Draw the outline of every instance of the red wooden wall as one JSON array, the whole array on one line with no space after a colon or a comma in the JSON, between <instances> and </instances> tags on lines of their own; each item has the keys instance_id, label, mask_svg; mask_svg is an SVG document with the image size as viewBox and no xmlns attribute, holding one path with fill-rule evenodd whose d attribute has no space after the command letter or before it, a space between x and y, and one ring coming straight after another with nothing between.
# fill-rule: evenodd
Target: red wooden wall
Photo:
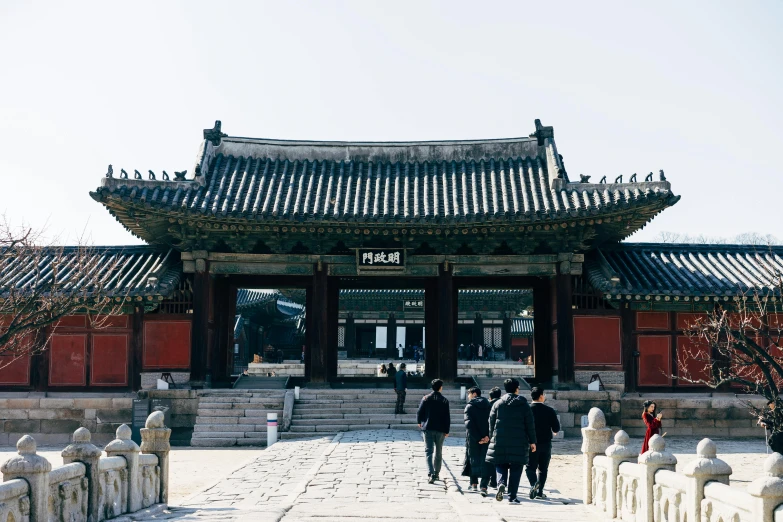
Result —
<instances>
[{"instance_id":1,"label":"red wooden wall","mask_svg":"<svg viewBox=\"0 0 783 522\"><path fill-rule=\"evenodd\" d=\"M143 368L151 370L164 369L187 369L190 365L191 335L191 319L168 319L151 316L149 319L145 318L144 324L143 359Z\"/></svg>"},{"instance_id":2,"label":"red wooden wall","mask_svg":"<svg viewBox=\"0 0 783 522\"><path fill-rule=\"evenodd\" d=\"M621 320L620 316L575 315L573 319L574 343L574 361L576 366L600 367L607 366L622 366Z\"/></svg>"}]
</instances>

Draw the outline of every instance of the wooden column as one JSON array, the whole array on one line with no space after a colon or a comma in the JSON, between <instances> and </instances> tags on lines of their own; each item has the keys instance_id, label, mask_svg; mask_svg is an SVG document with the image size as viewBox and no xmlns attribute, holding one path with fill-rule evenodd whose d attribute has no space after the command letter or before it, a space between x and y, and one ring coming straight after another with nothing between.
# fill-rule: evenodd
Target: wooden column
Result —
<instances>
[{"instance_id":1,"label":"wooden column","mask_svg":"<svg viewBox=\"0 0 783 522\"><path fill-rule=\"evenodd\" d=\"M30 385L37 391L46 391L48 387L50 350L45 350L32 356L30 362L31 366ZM48 341L49 335L51 332L50 327L44 327L35 332L37 346L44 346Z\"/></svg>"},{"instance_id":2,"label":"wooden column","mask_svg":"<svg viewBox=\"0 0 783 522\"><path fill-rule=\"evenodd\" d=\"M637 357L637 348L633 332L635 328L635 314L628 303L621 304L621 350L623 366L625 377L625 391L629 392L636 391L638 375L637 374L638 370Z\"/></svg>"},{"instance_id":3,"label":"wooden column","mask_svg":"<svg viewBox=\"0 0 783 522\"><path fill-rule=\"evenodd\" d=\"M477 345L484 343L484 334L483 319L481 313L476 313L475 316L472 332L472 342ZM469 350L469 346L464 348ZM465 356L464 352L462 356Z\"/></svg>"},{"instance_id":4,"label":"wooden column","mask_svg":"<svg viewBox=\"0 0 783 522\"><path fill-rule=\"evenodd\" d=\"M314 267L312 291L312 300L308 303L307 316L312 318L312 332L309 337L310 343L309 347L310 353L306 355L310 365L309 374L311 383L327 383L329 378L328 333L329 311L328 285L327 268L325 264L319 263Z\"/></svg>"},{"instance_id":5,"label":"wooden column","mask_svg":"<svg viewBox=\"0 0 783 522\"><path fill-rule=\"evenodd\" d=\"M210 373L213 387L225 387L230 381L230 372L228 365L229 338L232 322L229 317L230 307L229 299L231 295L229 281L227 277L220 277L214 281L213 303L214 317L214 330L212 334L212 348L210 352Z\"/></svg>"},{"instance_id":6,"label":"wooden column","mask_svg":"<svg viewBox=\"0 0 783 522\"><path fill-rule=\"evenodd\" d=\"M354 319L353 314L349 313L346 319L345 326L345 349L349 358L356 357L356 328Z\"/></svg>"},{"instance_id":7,"label":"wooden column","mask_svg":"<svg viewBox=\"0 0 783 522\"><path fill-rule=\"evenodd\" d=\"M508 356L511 350L511 335L512 319L508 315L504 315L502 327L502 347Z\"/></svg>"},{"instance_id":8,"label":"wooden column","mask_svg":"<svg viewBox=\"0 0 783 522\"><path fill-rule=\"evenodd\" d=\"M212 281L207 269L205 260L200 272L197 262L197 270L193 278L193 306L191 340L191 381L194 386L203 387L206 380L210 313L212 286Z\"/></svg>"},{"instance_id":9,"label":"wooden column","mask_svg":"<svg viewBox=\"0 0 783 522\"><path fill-rule=\"evenodd\" d=\"M135 305L133 313L131 317L131 324L132 330L130 346L131 352L129 356L131 377L129 381L133 391L137 391L141 389L141 373L143 369L143 327L144 309L143 305Z\"/></svg>"},{"instance_id":10,"label":"wooden column","mask_svg":"<svg viewBox=\"0 0 783 522\"><path fill-rule=\"evenodd\" d=\"M552 306L549 279L540 280L533 289L534 297L534 340L533 355L535 379L538 383L546 384L552 382L553 368L551 325L551 314Z\"/></svg>"},{"instance_id":11,"label":"wooden column","mask_svg":"<svg viewBox=\"0 0 783 522\"><path fill-rule=\"evenodd\" d=\"M457 350L455 345L456 337L457 294L454 283L451 267L446 262L439 268L438 287L438 329L439 373L438 377L445 381L454 381L457 376Z\"/></svg>"},{"instance_id":12,"label":"wooden column","mask_svg":"<svg viewBox=\"0 0 783 522\"><path fill-rule=\"evenodd\" d=\"M438 278L427 278L425 282L425 358L425 377L429 379L440 378L439 337L439 293Z\"/></svg>"},{"instance_id":13,"label":"wooden column","mask_svg":"<svg viewBox=\"0 0 783 522\"><path fill-rule=\"evenodd\" d=\"M396 319L394 313L390 313L387 323L387 343L386 358L390 358L395 359L398 355L397 341L396 328Z\"/></svg>"},{"instance_id":14,"label":"wooden column","mask_svg":"<svg viewBox=\"0 0 783 522\"><path fill-rule=\"evenodd\" d=\"M337 378L338 368L338 349L337 351L338 339L339 305L339 287L335 278L327 278L327 309L326 336L327 341L326 345L327 353L327 379L330 380ZM326 273L326 265L324 265L322 270Z\"/></svg>"},{"instance_id":15,"label":"wooden column","mask_svg":"<svg viewBox=\"0 0 783 522\"><path fill-rule=\"evenodd\" d=\"M572 299L572 287L570 274L560 274L555 277L556 283L556 308L557 330L557 343L558 359L557 369L559 382L574 382L574 349L573 326Z\"/></svg>"}]
</instances>

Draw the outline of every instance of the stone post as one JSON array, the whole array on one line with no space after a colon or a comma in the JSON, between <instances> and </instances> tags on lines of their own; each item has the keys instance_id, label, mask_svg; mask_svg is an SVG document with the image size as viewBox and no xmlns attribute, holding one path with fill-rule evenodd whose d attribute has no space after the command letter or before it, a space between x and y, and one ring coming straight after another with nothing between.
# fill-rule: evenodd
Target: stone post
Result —
<instances>
[{"instance_id":1,"label":"stone post","mask_svg":"<svg viewBox=\"0 0 783 522\"><path fill-rule=\"evenodd\" d=\"M588 414L588 427L582 429L582 433L583 441L581 449L583 456L583 501L586 506L592 503L592 475L593 461L595 456L604 454L609 445L609 441L611 436L611 430L606 427L606 420L603 412L598 408L592 408Z\"/></svg>"},{"instance_id":2,"label":"stone post","mask_svg":"<svg viewBox=\"0 0 783 522\"><path fill-rule=\"evenodd\" d=\"M611 460L611 465L607 479L607 489L609 493L608 498L607 513L613 520L617 515L617 486L620 464L624 462L630 462L635 461L638 457L638 450L630 445L630 439L628 435L625 431L621 430L616 433L614 439L614 443L606 449L605 455Z\"/></svg>"},{"instance_id":3,"label":"stone post","mask_svg":"<svg viewBox=\"0 0 783 522\"><path fill-rule=\"evenodd\" d=\"M142 438L141 451L145 453L155 454L158 458L158 464L160 468L160 503L167 504L168 500L169 472L169 458L170 446L169 442L171 430L165 427L164 422L164 414L159 411L155 411L148 417L144 428L140 429Z\"/></svg>"},{"instance_id":4,"label":"stone post","mask_svg":"<svg viewBox=\"0 0 783 522\"><path fill-rule=\"evenodd\" d=\"M23 479L29 484L30 508L30 521L35 522L48 520L49 473L52 467L48 460L36 454L37 445L34 439L29 435L24 435L16 444L18 455L7 460L0 469L3 475L3 481L8 481L14 479Z\"/></svg>"},{"instance_id":5,"label":"stone post","mask_svg":"<svg viewBox=\"0 0 783 522\"><path fill-rule=\"evenodd\" d=\"M654 502L653 489L655 481L655 473L659 470L664 469L674 472L676 467L677 460L675 456L665 450L665 439L658 435L654 435L649 442L650 449L638 457L638 463L645 468L641 478L641 483L639 489L640 501L641 507L637 513L637 522L653 522Z\"/></svg>"},{"instance_id":6,"label":"stone post","mask_svg":"<svg viewBox=\"0 0 783 522\"><path fill-rule=\"evenodd\" d=\"M72 439L73 442L64 449L61 453L64 464L69 464L75 462L79 462L85 465L86 471L85 475L88 481L88 505L87 522L98 522L100 509L99 502L99 460L101 456L101 450L91 443L91 433L85 427L80 427L74 433Z\"/></svg>"},{"instance_id":7,"label":"stone post","mask_svg":"<svg viewBox=\"0 0 783 522\"><path fill-rule=\"evenodd\" d=\"M140 448L131 438L132 430L125 423L116 429L116 439L112 441L105 447L105 451L108 457L119 456L125 458L127 464L128 480L128 491L126 512L132 513L142 509L142 490L141 486L142 480L141 474L139 470L139 458Z\"/></svg>"},{"instance_id":8,"label":"stone post","mask_svg":"<svg viewBox=\"0 0 783 522\"><path fill-rule=\"evenodd\" d=\"M688 478L686 494L687 504L685 508L688 520L696 521L701 520L700 510L701 502L704 497L704 487L707 482L714 481L729 485L729 478L732 472L731 467L724 461L717 458L716 445L712 440L705 438L697 445L697 458L684 466L682 473Z\"/></svg>"},{"instance_id":9,"label":"stone post","mask_svg":"<svg viewBox=\"0 0 783 522\"><path fill-rule=\"evenodd\" d=\"M748 487L748 493L754 497L754 502L752 507L753 519L759 522L773 522L775 508L783 502L783 455L777 453L773 453L765 460L764 469L765 475L753 481Z\"/></svg>"}]
</instances>

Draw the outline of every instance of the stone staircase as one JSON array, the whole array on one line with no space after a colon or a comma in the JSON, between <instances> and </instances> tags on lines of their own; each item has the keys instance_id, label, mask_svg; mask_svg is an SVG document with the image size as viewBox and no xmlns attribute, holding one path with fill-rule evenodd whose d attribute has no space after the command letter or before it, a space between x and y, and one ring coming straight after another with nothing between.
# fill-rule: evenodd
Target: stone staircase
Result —
<instances>
[{"instance_id":1,"label":"stone staircase","mask_svg":"<svg viewBox=\"0 0 783 522\"><path fill-rule=\"evenodd\" d=\"M266 446L267 413L277 413L280 423L282 419L284 399L286 390L282 389L264 390L241 390L228 389L224 390L205 390L199 394L199 402L195 426L191 442L191 446L208 447L251 446Z\"/></svg>"},{"instance_id":2,"label":"stone staircase","mask_svg":"<svg viewBox=\"0 0 783 522\"><path fill-rule=\"evenodd\" d=\"M431 390L419 389L408 389L405 406L406 415L394 415L396 395L392 389L301 389L300 399L295 402L290 430L280 434L280 439L286 439L321 436L329 436L345 431L384 429L417 430L416 413L420 399ZM464 423L463 412L466 401L460 399L459 390L444 390L444 394L450 402L452 432L464 436Z\"/></svg>"}]
</instances>

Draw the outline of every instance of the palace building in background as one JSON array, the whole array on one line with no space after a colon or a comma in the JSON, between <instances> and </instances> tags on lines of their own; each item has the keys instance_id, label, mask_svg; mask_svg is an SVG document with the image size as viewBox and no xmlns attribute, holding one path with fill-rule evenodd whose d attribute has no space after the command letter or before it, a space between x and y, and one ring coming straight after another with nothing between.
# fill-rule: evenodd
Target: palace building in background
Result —
<instances>
[{"instance_id":1,"label":"palace building in background","mask_svg":"<svg viewBox=\"0 0 783 522\"><path fill-rule=\"evenodd\" d=\"M194 168L174 176L107 174L91 197L148 246L94 247L95 254L117 265L105 289L115 301L125 303L125 313L95 331L84 316L67 317L43 337L51 344L42 354L17 360L0 371L2 390L138 390L165 371L194 386L226 387L253 362L253 355L303 365L303 377L314 384L336 380L341 360L398 358L397 348L422 350L425 376L457 379L461 345L482 344L496 361L531 361L529 381L555 386L575 386L596 373L628 390L686 388L676 380L677 354L690 344L682 332L687 322L720 304L730 306L739 291L773 292L769 273L783 270L783 247L622 243L659 213L680 200L663 174L570 176L555 143L554 131L537 121L530 137L492 140L381 143L292 141L231 137L221 132L220 122L205 132ZM24 280L26 266L0 276L0 292ZM783 317L768 323L783 326Z\"/></svg>"}]
</instances>

